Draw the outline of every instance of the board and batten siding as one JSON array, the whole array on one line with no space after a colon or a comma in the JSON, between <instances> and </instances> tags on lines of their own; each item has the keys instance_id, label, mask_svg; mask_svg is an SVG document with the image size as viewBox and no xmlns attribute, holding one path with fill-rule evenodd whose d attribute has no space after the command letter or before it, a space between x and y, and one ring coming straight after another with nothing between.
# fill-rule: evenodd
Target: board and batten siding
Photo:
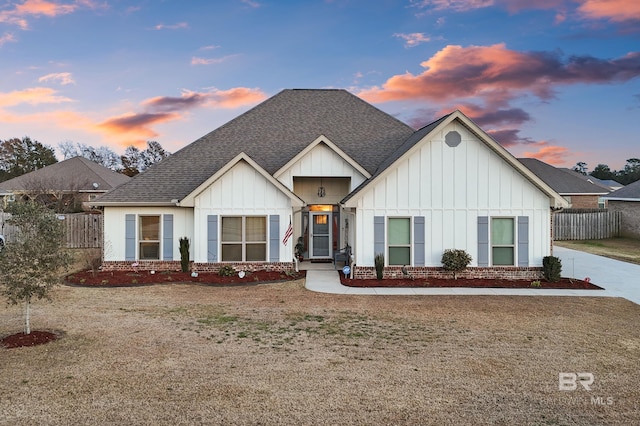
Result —
<instances>
[{"instance_id":1,"label":"board and batten siding","mask_svg":"<svg viewBox=\"0 0 640 426\"><path fill-rule=\"evenodd\" d=\"M301 158L277 176L277 179L288 188L293 191L294 188L293 183L294 177L350 177L349 193L367 179L357 170L337 153L322 142L313 148Z\"/></svg>"},{"instance_id":2,"label":"board and batten siding","mask_svg":"<svg viewBox=\"0 0 640 426\"><path fill-rule=\"evenodd\" d=\"M286 246L282 243L282 237L289 224L289 220L292 213L291 200L277 187L246 162L240 161L203 191L195 197L194 218L194 234L201 237L192 245L194 261L204 263L209 261L208 224L211 220L210 216L214 215L218 217L217 225L218 241L221 230L219 217L224 216L267 216L267 245L269 249L267 255L267 261L276 261L272 256L275 249L276 239L271 235L274 228L278 230L278 252L279 261L288 262L292 261L294 244L291 239ZM272 216L279 216L279 226L270 222Z\"/></svg>"},{"instance_id":3,"label":"board and batten siding","mask_svg":"<svg viewBox=\"0 0 640 426\"><path fill-rule=\"evenodd\" d=\"M530 266L540 266L543 257L550 254L550 218L549 197L538 189L507 162L458 122L453 122L428 140L420 141L410 154L380 176L375 184L356 195L357 257L356 263L361 266L372 266L374 262L374 217L424 217L425 238L424 243L424 266L441 266L442 253L446 249L465 249L473 258L472 266L477 266L478 251L477 216L502 217L529 217L529 234L528 245ZM446 133L456 130L463 139L457 147L449 147L444 141ZM421 263L413 261L413 265Z\"/></svg>"},{"instance_id":4,"label":"board and batten siding","mask_svg":"<svg viewBox=\"0 0 640 426\"><path fill-rule=\"evenodd\" d=\"M161 215L160 226L161 230L160 253L161 260L180 260L179 239L186 236L193 243L193 209L189 208L167 207L112 207L106 206L103 213L104 227L104 245L103 249L105 261L130 261L138 257L139 215ZM131 254L131 239L132 235L135 253ZM171 229L171 236L167 235L165 231ZM129 253L127 253L127 241L129 241ZM130 235L132 226L134 234ZM172 248L165 246L170 243ZM172 259L166 258L171 255Z\"/></svg>"}]
</instances>

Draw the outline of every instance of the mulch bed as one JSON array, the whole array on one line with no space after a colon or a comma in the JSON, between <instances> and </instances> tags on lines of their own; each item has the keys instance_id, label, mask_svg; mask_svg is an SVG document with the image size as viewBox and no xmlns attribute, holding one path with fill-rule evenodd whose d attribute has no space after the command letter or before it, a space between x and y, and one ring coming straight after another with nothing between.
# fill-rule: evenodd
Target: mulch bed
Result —
<instances>
[{"instance_id":1,"label":"mulch bed","mask_svg":"<svg viewBox=\"0 0 640 426\"><path fill-rule=\"evenodd\" d=\"M0 345L8 349L11 348L34 346L44 344L55 340L59 337L54 333L46 331L37 331L31 331L30 335L22 332L7 336L1 339L0 340Z\"/></svg>"},{"instance_id":2,"label":"mulch bed","mask_svg":"<svg viewBox=\"0 0 640 426\"><path fill-rule=\"evenodd\" d=\"M353 287L416 287L439 288L453 287L458 288L462 287L473 288L527 288L560 289L597 290L602 290L602 288L587 281L576 279L562 278L560 282L548 282L541 279L539 288L531 286L532 280L481 279L438 279L434 278L422 279L387 279L379 281L375 279L346 279L341 273L341 283L346 286Z\"/></svg>"},{"instance_id":3,"label":"mulch bed","mask_svg":"<svg viewBox=\"0 0 640 426\"><path fill-rule=\"evenodd\" d=\"M198 273L198 277L192 277L190 273L171 271L158 271L153 274L148 271L99 271L94 273L90 271L83 271L66 276L66 283L74 285L96 287L127 287L145 285L173 283L199 283L211 285L240 285L287 281L300 279L306 277L306 271L301 271L297 273L288 273L273 271L264 271L246 272L244 277L240 278L237 274L230 276L221 276L216 273Z\"/></svg>"}]
</instances>

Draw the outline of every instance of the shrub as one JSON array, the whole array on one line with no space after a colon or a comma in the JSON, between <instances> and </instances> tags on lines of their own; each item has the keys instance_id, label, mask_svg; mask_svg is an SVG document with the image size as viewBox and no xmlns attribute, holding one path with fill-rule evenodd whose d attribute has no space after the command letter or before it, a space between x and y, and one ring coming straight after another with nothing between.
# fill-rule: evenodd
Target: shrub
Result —
<instances>
[{"instance_id":1,"label":"shrub","mask_svg":"<svg viewBox=\"0 0 640 426\"><path fill-rule=\"evenodd\" d=\"M559 282L561 278L561 273L562 269L561 260L554 256L545 256L543 259L543 274L545 279L550 282Z\"/></svg>"},{"instance_id":2,"label":"shrub","mask_svg":"<svg viewBox=\"0 0 640 426\"><path fill-rule=\"evenodd\" d=\"M383 278L384 269L385 261L384 254L380 253L375 255L374 263L375 261L376 276L377 280L382 280Z\"/></svg>"},{"instance_id":3,"label":"shrub","mask_svg":"<svg viewBox=\"0 0 640 426\"><path fill-rule=\"evenodd\" d=\"M91 270L93 277L97 273L100 268L102 264L102 255L100 249L85 249L81 251L81 260L83 268L87 270Z\"/></svg>"},{"instance_id":4,"label":"shrub","mask_svg":"<svg viewBox=\"0 0 640 426\"><path fill-rule=\"evenodd\" d=\"M181 258L181 268L182 272L189 272L189 249L190 245L188 237L184 237L179 239L179 247Z\"/></svg>"},{"instance_id":5,"label":"shrub","mask_svg":"<svg viewBox=\"0 0 640 426\"><path fill-rule=\"evenodd\" d=\"M446 249L442 256L441 262L444 269L453 273L453 278L457 279L456 273L464 271L472 261L472 257L464 250L458 249Z\"/></svg>"},{"instance_id":6,"label":"shrub","mask_svg":"<svg viewBox=\"0 0 640 426\"><path fill-rule=\"evenodd\" d=\"M230 265L226 265L221 267L220 268L218 271L218 275L223 276L234 276L236 273L235 269L231 266Z\"/></svg>"}]
</instances>

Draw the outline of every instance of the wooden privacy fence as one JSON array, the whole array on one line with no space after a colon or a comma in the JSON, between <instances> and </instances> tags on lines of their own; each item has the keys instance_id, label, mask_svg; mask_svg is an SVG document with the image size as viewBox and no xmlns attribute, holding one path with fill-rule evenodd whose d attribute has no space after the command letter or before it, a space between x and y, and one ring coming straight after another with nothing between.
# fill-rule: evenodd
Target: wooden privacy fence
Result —
<instances>
[{"instance_id":1,"label":"wooden privacy fence","mask_svg":"<svg viewBox=\"0 0 640 426\"><path fill-rule=\"evenodd\" d=\"M70 214L58 215L64 227L65 241L66 247L71 248L100 248L102 245L102 223L103 219L102 215L96 214L90 214L79 213L75 214ZM4 235L7 242L12 242L16 240L17 236L15 227L5 222L11 216L6 213L0 213L0 223L4 225L0 232Z\"/></svg>"},{"instance_id":2,"label":"wooden privacy fence","mask_svg":"<svg viewBox=\"0 0 640 426\"><path fill-rule=\"evenodd\" d=\"M603 239L619 236L620 228L620 213L614 211L595 209L596 210L574 209L569 209L555 214L553 220L553 234L555 240L580 240Z\"/></svg>"}]
</instances>

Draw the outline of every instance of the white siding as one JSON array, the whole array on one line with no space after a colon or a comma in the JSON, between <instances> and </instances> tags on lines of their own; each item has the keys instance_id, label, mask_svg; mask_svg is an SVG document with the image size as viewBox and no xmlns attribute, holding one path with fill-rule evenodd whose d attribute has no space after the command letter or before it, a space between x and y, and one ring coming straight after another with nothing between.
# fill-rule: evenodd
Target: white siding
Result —
<instances>
[{"instance_id":1,"label":"white siding","mask_svg":"<svg viewBox=\"0 0 640 426\"><path fill-rule=\"evenodd\" d=\"M179 243L179 239L186 236L190 241L192 245L191 250L191 256L193 259L193 209L189 208L167 207L105 207L103 215L104 223L104 261L125 261L125 218L127 214L142 215L158 215L173 214L173 254L174 260L180 260ZM161 224L161 242L160 252L162 255L162 221ZM136 220L136 234L138 231L138 220Z\"/></svg>"},{"instance_id":2,"label":"white siding","mask_svg":"<svg viewBox=\"0 0 640 426\"><path fill-rule=\"evenodd\" d=\"M323 143L319 143L304 156L294 163L286 170L278 176L278 180L288 188L293 191L293 178L297 176L306 177L351 177L351 183L350 192L362 183L366 178L356 169L333 150Z\"/></svg>"},{"instance_id":3,"label":"white siding","mask_svg":"<svg viewBox=\"0 0 640 426\"><path fill-rule=\"evenodd\" d=\"M291 202L287 196L251 166L242 160L234 166L226 173L198 195L195 199L194 218L194 234L200 237L193 245L194 262L207 262L207 215L267 216L276 214L280 215L280 260L288 262L292 260L294 243L290 239L286 247L282 244L281 239L289 223L289 218L292 213Z\"/></svg>"},{"instance_id":4,"label":"white siding","mask_svg":"<svg viewBox=\"0 0 640 426\"><path fill-rule=\"evenodd\" d=\"M439 266L443 251L448 248L466 249L474 258L472 266L477 266L477 216L529 216L529 256L531 266L541 266L542 257L550 254L550 219L549 198L531 183L501 157L458 122L453 122L429 140L421 141L411 156L398 163L394 169L386 171L376 183L357 195L357 231L356 263L363 266L372 266L374 255L373 226L374 216L425 216L426 237L425 242L426 266ZM462 135L462 142L455 149L444 144L445 135L453 129Z\"/></svg>"}]
</instances>

